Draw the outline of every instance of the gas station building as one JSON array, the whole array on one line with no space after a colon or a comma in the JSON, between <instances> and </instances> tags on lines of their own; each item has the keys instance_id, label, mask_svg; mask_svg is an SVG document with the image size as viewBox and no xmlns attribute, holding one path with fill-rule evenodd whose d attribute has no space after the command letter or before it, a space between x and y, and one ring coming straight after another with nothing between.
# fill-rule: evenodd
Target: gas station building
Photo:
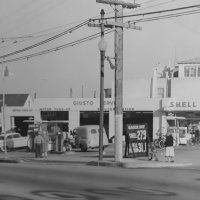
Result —
<instances>
[{"instance_id":1,"label":"gas station building","mask_svg":"<svg viewBox=\"0 0 200 200\"><path fill-rule=\"evenodd\" d=\"M183 130L188 134L194 129L200 129L200 93L198 85L200 85L200 58L196 58L190 60L178 62L176 66L172 68L168 67L163 68L159 67L153 69L153 74L151 79L139 78L131 80L124 80L123 85L123 123L124 133L126 130L126 125L131 124L146 123L148 126L148 131L151 138L155 138L158 137L156 133L161 132L165 133L169 127L179 128ZM27 119L54 121L52 120L68 120L69 122L66 132L72 130L80 125L90 125L99 124L99 98L33 98L28 94L6 94L6 114L5 119L6 130L16 127L21 129L22 135L26 135L26 129L27 125L22 122ZM115 135L114 127L114 93L112 92L111 98L104 98L104 125L108 138L110 138ZM2 111L1 113L0 128L2 127ZM0 105L2 108L2 101L0 101ZM114 91L114 85L111 90ZM3 99L1 94L0 99Z\"/></svg>"}]
</instances>

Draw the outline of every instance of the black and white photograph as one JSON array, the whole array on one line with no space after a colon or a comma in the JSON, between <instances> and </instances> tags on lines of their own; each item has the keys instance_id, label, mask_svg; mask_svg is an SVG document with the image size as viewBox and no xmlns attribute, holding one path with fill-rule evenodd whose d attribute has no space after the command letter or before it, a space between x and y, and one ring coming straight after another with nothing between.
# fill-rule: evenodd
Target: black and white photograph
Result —
<instances>
[{"instance_id":1,"label":"black and white photograph","mask_svg":"<svg viewBox=\"0 0 200 200\"><path fill-rule=\"evenodd\" d=\"M0 0L0 200L198 200L200 192L200 109L200 0Z\"/></svg>"}]
</instances>

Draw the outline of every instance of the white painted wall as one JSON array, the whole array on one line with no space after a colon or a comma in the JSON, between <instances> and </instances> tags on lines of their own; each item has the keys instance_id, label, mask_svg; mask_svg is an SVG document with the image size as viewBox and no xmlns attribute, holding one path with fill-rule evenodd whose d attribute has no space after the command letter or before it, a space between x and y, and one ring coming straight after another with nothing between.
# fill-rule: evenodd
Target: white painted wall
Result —
<instances>
[{"instance_id":1,"label":"white painted wall","mask_svg":"<svg viewBox=\"0 0 200 200\"><path fill-rule=\"evenodd\" d=\"M200 98L200 78L174 78L172 79L171 80L171 96L172 98L179 97L183 97L192 98L190 97L196 98Z\"/></svg>"},{"instance_id":2,"label":"white painted wall","mask_svg":"<svg viewBox=\"0 0 200 200\"><path fill-rule=\"evenodd\" d=\"M72 130L77 127L80 126L80 111L69 111L69 130Z\"/></svg>"}]
</instances>

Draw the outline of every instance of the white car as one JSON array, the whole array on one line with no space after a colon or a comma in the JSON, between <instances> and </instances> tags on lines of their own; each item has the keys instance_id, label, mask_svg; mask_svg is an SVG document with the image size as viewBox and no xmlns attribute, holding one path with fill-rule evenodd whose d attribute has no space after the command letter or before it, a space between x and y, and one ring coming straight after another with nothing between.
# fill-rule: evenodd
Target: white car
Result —
<instances>
[{"instance_id":1,"label":"white car","mask_svg":"<svg viewBox=\"0 0 200 200\"><path fill-rule=\"evenodd\" d=\"M21 133L17 133L13 132L15 133L7 133L6 135L6 145L7 149L23 148L27 148L28 147L28 143L29 137L24 137L19 134ZM2 135L0 135L0 148L3 152L4 150L4 137L5 137L2 133Z\"/></svg>"}]
</instances>

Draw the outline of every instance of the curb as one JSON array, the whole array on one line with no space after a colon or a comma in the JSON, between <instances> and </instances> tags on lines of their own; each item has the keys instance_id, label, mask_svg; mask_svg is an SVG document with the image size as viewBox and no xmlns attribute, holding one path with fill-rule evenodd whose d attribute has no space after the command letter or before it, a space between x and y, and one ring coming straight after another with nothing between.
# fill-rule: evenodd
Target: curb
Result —
<instances>
[{"instance_id":1,"label":"curb","mask_svg":"<svg viewBox=\"0 0 200 200\"><path fill-rule=\"evenodd\" d=\"M50 164L70 164L68 163L75 164L87 164L87 161L73 161L67 160L69 161L63 160L49 160L43 159L37 158L39 159L34 158L31 158L27 159L23 159L23 162L30 163L35 163Z\"/></svg>"},{"instance_id":2,"label":"curb","mask_svg":"<svg viewBox=\"0 0 200 200\"><path fill-rule=\"evenodd\" d=\"M123 167L123 163L121 162L116 162L112 161L114 162L110 161L91 161L86 164L87 165L93 166L97 166L112 167Z\"/></svg>"},{"instance_id":3,"label":"curb","mask_svg":"<svg viewBox=\"0 0 200 200\"><path fill-rule=\"evenodd\" d=\"M23 161L23 160L16 158L0 158L0 163L22 163Z\"/></svg>"},{"instance_id":4,"label":"curb","mask_svg":"<svg viewBox=\"0 0 200 200\"><path fill-rule=\"evenodd\" d=\"M190 166L193 164L191 163L157 163L159 162L153 163L135 163L123 162L101 161L100 162L96 161L90 161L92 162L88 162L87 165L97 166L112 167L130 168L136 169L137 168L166 168L183 167Z\"/></svg>"},{"instance_id":5,"label":"curb","mask_svg":"<svg viewBox=\"0 0 200 200\"><path fill-rule=\"evenodd\" d=\"M70 160L66 161L62 160L51 160L31 158L24 159L14 158L0 158L0 163L29 163L27 162L32 163L53 164L84 164L90 166L96 166L111 167L115 167L131 169L144 168L168 168L181 167L192 166L192 163L171 163L157 162L153 162L143 161L139 163L135 162L124 162L106 161L76 161Z\"/></svg>"},{"instance_id":6,"label":"curb","mask_svg":"<svg viewBox=\"0 0 200 200\"><path fill-rule=\"evenodd\" d=\"M145 163L139 164L133 163L135 164L129 163L123 163L123 167L126 168L170 168L183 167L192 166L192 163L172 163L174 164L168 163L163 163L149 164Z\"/></svg>"}]
</instances>

